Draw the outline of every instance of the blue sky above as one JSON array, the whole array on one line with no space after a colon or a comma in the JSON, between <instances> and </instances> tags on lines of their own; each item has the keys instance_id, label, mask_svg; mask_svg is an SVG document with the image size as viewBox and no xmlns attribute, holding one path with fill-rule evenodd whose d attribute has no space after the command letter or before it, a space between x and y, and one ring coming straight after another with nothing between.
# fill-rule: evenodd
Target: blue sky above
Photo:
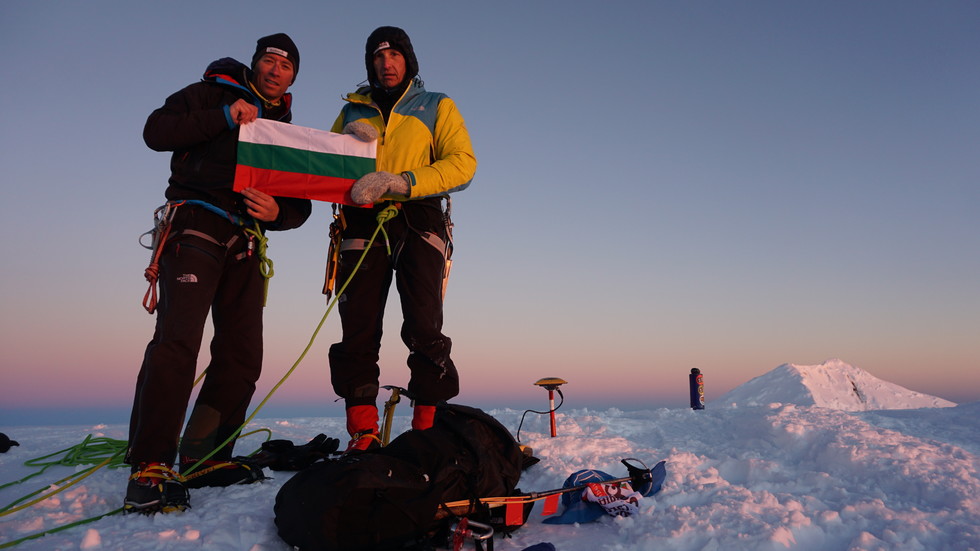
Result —
<instances>
[{"instance_id":1,"label":"blue sky above","mask_svg":"<svg viewBox=\"0 0 980 551\"><path fill-rule=\"evenodd\" d=\"M690 2L379 4L374 9L300 2L272 10L259 4L6 3L0 7L0 43L8 61L0 142L5 198L0 204L6 274L0 286L0 373L10 406L127 407L153 319L140 307L149 253L136 243L163 199L169 156L146 149L140 136L146 117L171 93L197 80L210 60L228 56L248 61L258 36L287 31L302 51L295 92L294 123L326 130L341 107L341 96L365 79L363 41L377 25L401 25L413 39L427 88L452 95L468 123L480 165L472 187L454 197L456 253L447 299L445 332L453 338L463 386L460 401L487 406L537 407L544 397L532 383L545 375L566 378L569 404L674 407L686 404L686 375L693 366L704 371L709 399L783 363L816 364L835 357L891 382L960 402L980 399L980 256L980 163L976 162L980 133L980 5L974 2ZM288 370L306 345L327 304L320 294L330 206L320 203L304 228L269 235L275 270L266 317L266 366L257 400ZM335 405L327 374L326 348L340 336L336 315L328 319L310 353L272 402ZM406 384L405 351L397 336L400 314L391 303L382 358L383 384Z\"/></svg>"}]
</instances>

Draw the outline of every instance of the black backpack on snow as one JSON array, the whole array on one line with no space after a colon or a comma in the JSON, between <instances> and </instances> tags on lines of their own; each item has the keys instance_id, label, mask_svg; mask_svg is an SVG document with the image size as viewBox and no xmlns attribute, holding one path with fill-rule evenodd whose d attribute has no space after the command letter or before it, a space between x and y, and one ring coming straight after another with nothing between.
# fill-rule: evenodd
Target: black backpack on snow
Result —
<instances>
[{"instance_id":1,"label":"black backpack on snow","mask_svg":"<svg viewBox=\"0 0 980 551\"><path fill-rule=\"evenodd\" d=\"M449 523L455 516L478 511L475 500L484 497L513 495L521 474L523 455L517 442L503 425L479 409L453 404L441 404L437 409L433 427L424 431L407 431L382 449L345 456L338 460L317 463L295 475L281 487L275 502L275 522L282 539L303 551L346 551L424 548L439 533L444 537ZM444 504L461 500L474 500L474 506L463 513L449 511Z\"/></svg>"}]
</instances>

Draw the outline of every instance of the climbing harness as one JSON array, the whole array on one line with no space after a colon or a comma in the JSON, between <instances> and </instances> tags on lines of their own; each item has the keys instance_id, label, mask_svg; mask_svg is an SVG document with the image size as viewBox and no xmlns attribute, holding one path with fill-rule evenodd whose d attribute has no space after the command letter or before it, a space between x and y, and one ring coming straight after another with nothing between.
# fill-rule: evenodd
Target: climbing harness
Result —
<instances>
[{"instance_id":1,"label":"climbing harness","mask_svg":"<svg viewBox=\"0 0 980 551\"><path fill-rule=\"evenodd\" d=\"M154 225L152 229L142 234L139 239L140 245L151 250L151 260L143 275L150 285L144 296L143 305L149 314L153 314L157 306L157 284L159 276L159 259L172 232L172 222L178 208L184 205L192 205L201 207L228 220L232 223L241 227L248 240L245 256L258 255L260 273L264 279L264 293L263 306L267 301L269 280L274 274L273 261L267 257L267 247L268 239L264 234L258 221L251 218L228 212L205 201L197 200L175 200L166 203L154 211ZM237 239L237 235L227 243L221 243L209 235L194 230L184 229L180 233L202 238L223 247L230 247ZM150 246L144 243L145 236L150 236L151 240ZM255 227L247 227L251 223Z\"/></svg>"},{"instance_id":2,"label":"climbing harness","mask_svg":"<svg viewBox=\"0 0 980 551\"><path fill-rule=\"evenodd\" d=\"M335 203L332 207L333 220L329 228L329 243L325 273L323 292L328 302L333 294L339 268L341 253L352 250L366 250L374 245L374 238L369 240L356 238L343 239L343 231L348 227L342 210ZM446 197L446 207L442 215L446 231L447 239L443 240L439 235L431 232L416 232L424 241L438 250L444 259L444 269L441 288L441 296L444 301L452 263L453 241L453 223L451 219L451 198ZM382 225L381 230L385 238L385 244L389 256L393 255L387 234ZM382 211L377 217L380 225L394 216L384 215ZM401 209L401 203L389 202L388 208Z\"/></svg>"}]
</instances>

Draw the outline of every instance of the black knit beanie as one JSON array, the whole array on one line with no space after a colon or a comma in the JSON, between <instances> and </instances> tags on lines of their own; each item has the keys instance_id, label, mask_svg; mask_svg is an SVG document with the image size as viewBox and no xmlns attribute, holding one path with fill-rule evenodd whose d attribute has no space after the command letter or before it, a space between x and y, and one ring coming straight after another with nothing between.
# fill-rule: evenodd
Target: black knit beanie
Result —
<instances>
[{"instance_id":1,"label":"black knit beanie","mask_svg":"<svg viewBox=\"0 0 980 551\"><path fill-rule=\"evenodd\" d=\"M397 27L383 26L374 30L367 39L365 53L365 60L369 83L374 88L380 88L381 86L374 69L373 62L374 56L378 51L389 48L397 50L406 58L406 72L405 79L402 84L411 80L418 74L419 68L417 59L409 37L405 31Z\"/></svg>"},{"instance_id":2,"label":"black knit beanie","mask_svg":"<svg viewBox=\"0 0 980 551\"><path fill-rule=\"evenodd\" d=\"M291 61L294 68L293 83L299 70L300 58L298 49L290 37L284 33L278 33L258 39L255 52L252 58L251 67L253 70L257 61L265 54L270 53L279 55Z\"/></svg>"}]
</instances>

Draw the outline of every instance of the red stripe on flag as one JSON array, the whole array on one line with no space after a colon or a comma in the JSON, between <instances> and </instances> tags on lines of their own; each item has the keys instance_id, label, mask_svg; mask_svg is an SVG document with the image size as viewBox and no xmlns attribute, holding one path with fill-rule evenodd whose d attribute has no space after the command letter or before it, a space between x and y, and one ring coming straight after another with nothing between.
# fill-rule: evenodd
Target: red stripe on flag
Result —
<instances>
[{"instance_id":1,"label":"red stripe on flag","mask_svg":"<svg viewBox=\"0 0 980 551\"><path fill-rule=\"evenodd\" d=\"M246 188L253 188L274 196L300 198L358 206L350 197L350 190L353 184L354 180L299 173L262 169L239 164L236 168L233 190L238 192Z\"/></svg>"},{"instance_id":2,"label":"red stripe on flag","mask_svg":"<svg viewBox=\"0 0 980 551\"><path fill-rule=\"evenodd\" d=\"M524 504L520 502L507 502L505 510L505 526L521 526L524 522L524 515L523 517Z\"/></svg>"},{"instance_id":3,"label":"red stripe on flag","mask_svg":"<svg viewBox=\"0 0 980 551\"><path fill-rule=\"evenodd\" d=\"M546 497L544 501L542 516L548 516L557 513L560 498L560 494L554 494Z\"/></svg>"}]
</instances>

